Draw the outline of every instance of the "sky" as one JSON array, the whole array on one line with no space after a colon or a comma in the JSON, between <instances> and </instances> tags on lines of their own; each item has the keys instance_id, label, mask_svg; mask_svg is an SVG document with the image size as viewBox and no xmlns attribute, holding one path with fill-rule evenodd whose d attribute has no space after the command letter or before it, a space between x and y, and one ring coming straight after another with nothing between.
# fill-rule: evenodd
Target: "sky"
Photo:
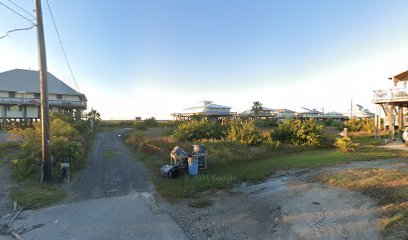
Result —
<instances>
[{"instance_id":1,"label":"sky","mask_svg":"<svg viewBox=\"0 0 408 240\"><path fill-rule=\"evenodd\" d=\"M408 69L408 22L405 17L408 9L408 1L404 0L254 0L126 0L116 1L76 0L64 1L48 0L50 5L80 92L88 97L88 109L93 108L100 112L103 119L127 119L155 117L159 119L171 119L171 113L177 113L204 100L231 107L234 113L250 109L254 101L259 101L267 108L285 108L301 112L302 107L321 109L325 111L347 112L352 101L374 111L376 107L371 103L373 90L392 88L392 83L388 78ZM15 32L0 40L0 72L17 68L38 70L37 34L34 28L28 31ZM48 71L78 91L64 59L46 2L42 0L44 16ZM28 21L0 5L0 35L12 29L30 26ZM34 8L34 0L12 0L31 13ZM0 0L4 4L24 14L8 0Z\"/></svg>"}]
</instances>

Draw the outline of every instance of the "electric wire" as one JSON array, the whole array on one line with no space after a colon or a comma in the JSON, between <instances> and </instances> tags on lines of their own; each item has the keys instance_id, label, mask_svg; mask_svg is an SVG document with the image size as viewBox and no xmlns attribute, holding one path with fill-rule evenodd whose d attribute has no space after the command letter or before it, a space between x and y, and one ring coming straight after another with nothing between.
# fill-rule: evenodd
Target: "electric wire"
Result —
<instances>
[{"instance_id":1,"label":"electric wire","mask_svg":"<svg viewBox=\"0 0 408 240\"><path fill-rule=\"evenodd\" d=\"M32 14L20 6L16 3L12 2L14 1L8 0L9 2L18 8L23 11L34 19L36 19L36 17Z\"/></svg>"},{"instance_id":2,"label":"electric wire","mask_svg":"<svg viewBox=\"0 0 408 240\"><path fill-rule=\"evenodd\" d=\"M0 39L4 38L8 36L10 35L8 34L19 31L24 31L29 30L33 28L34 28L35 25L32 25L32 26L25 28L18 28L7 31L4 35L0 36Z\"/></svg>"},{"instance_id":3,"label":"electric wire","mask_svg":"<svg viewBox=\"0 0 408 240\"><path fill-rule=\"evenodd\" d=\"M31 20L21 14L13 9L2 2L0 2L0 5L4 6L7 9L15 14L28 21L31 23L31 26L27 27L17 28L7 31L2 35L1 34L0 39L7 37L11 33L19 31L26 31L31 29L35 27L37 25ZM17 6L18 5L16 4L15 4L9 0L12 3ZM20 8L24 11L21 7L18 6ZM30 15L32 16L31 13Z\"/></svg>"},{"instance_id":4,"label":"electric wire","mask_svg":"<svg viewBox=\"0 0 408 240\"><path fill-rule=\"evenodd\" d=\"M49 3L48 0L46 0L47 5L50 12L51 17L53 22L54 28L56 32L61 48L67 65L71 74L72 77L77 89L78 89L79 92L79 88L74 75L71 67L68 60L67 55L65 50L56 24L55 19L54 17Z\"/></svg>"},{"instance_id":5,"label":"electric wire","mask_svg":"<svg viewBox=\"0 0 408 240\"><path fill-rule=\"evenodd\" d=\"M0 5L4 6L6 8L17 15L24 19L28 21L32 24L35 25L33 21L26 17L21 14L13 9L2 2L0 2Z\"/></svg>"}]
</instances>

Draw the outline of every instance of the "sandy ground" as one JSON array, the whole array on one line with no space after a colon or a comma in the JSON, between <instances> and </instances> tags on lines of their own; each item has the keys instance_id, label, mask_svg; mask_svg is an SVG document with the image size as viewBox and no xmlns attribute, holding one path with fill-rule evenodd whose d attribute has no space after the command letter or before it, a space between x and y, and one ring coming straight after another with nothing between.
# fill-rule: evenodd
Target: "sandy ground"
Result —
<instances>
[{"instance_id":1,"label":"sandy ground","mask_svg":"<svg viewBox=\"0 0 408 240\"><path fill-rule=\"evenodd\" d=\"M213 206L202 209L189 208L187 200L174 205L168 204L164 207L183 228L190 239L340 239L380 239L378 228L378 214L375 201L357 192L348 191L327 186L315 181L315 177L319 174L357 168L382 168L395 169L408 168L408 163L399 159L390 160L358 162L328 168L314 169L302 169L279 172L268 180L258 184L250 185L244 183L235 187L229 192L220 191L213 195L208 195L213 202Z\"/></svg>"}]
</instances>

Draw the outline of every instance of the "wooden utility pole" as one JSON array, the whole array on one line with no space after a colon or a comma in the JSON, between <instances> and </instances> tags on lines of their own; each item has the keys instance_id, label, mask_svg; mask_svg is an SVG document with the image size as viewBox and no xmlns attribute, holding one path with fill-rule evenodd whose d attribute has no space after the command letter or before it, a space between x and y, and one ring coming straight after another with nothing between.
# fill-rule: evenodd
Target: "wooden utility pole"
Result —
<instances>
[{"instance_id":1,"label":"wooden utility pole","mask_svg":"<svg viewBox=\"0 0 408 240\"><path fill-rule=\"evenodd\" d=\"M49 110L48 99L48 89L47 78L48 70L47 72L46 50L45 46L44 33L42 13L41 0L35 0L36 9L37 29L38 50L39 62L40 93L41 103L41 115L42 137L42 171L41 182L48 182L52 180L51 171L51 163L50 140Z\"/></svg>"}]
</instances>

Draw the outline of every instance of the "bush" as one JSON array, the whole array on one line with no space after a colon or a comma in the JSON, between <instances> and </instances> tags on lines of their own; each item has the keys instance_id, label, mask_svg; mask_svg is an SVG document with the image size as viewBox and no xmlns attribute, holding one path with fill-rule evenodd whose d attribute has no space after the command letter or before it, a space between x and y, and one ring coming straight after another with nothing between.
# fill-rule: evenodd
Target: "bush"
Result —
<instances>
[{"instance_id":1,"label":"bush","mask_svg":"<svg viewBox=\"0 0 408 240\"><path fill-rule=\"evenodd\" d=\"M280 122L277 128L273 131L271 136L273 140L278 141L285 144L303 145L316 146L321 146L321 139L322 131L324 126L315 122L315 120L311 119L303 121L299 119L288 119L283 122Z\"/></svg>"},{"instance_id":2,"label":"bush","mask_svg":"<svg viewBox=\"0 0 408 240\"><path fill-rule=\"evenodd\" d=\"M262 142L262 138L259 130L256 126L254 121L246 121L242 122L236 121L232 121L231 123L230 121L228 128L229 128L226 135L226 139L230 141L235 141L241 143L247 144L252 146L256 145L260 145Z\"/></svg>"},{"instance_id":3,"label":"bush","mask_svg":"<svg viewBox=\"0 0 408 240\"><path fill-rule=\"evenodd\" d=\"M152 118L145 119L143 123L144 123L145 127L157 127L159 125L157 120L153 117L150 117Z\"/></svg>"},{"instance_id":4,"label":"bush","mask_svg":"<svg viewBox=\"0 0 408 240\"><path fill-rule=\"evenodd\" d=\"M74 126L74 124L54 116L50 123L51 134L50 138L51 146L50 144L51 153L54 158L54 167L64 157L68 158L73 166L79 166L82 164L82 160L84 156L84 146L85 140ZM21 145L21 152L18 157L13 162L14 167L17 178L23 179L31 176L38 170L41 157L41 126L38 124L32 128L28 128L23 130L19 130L19 132L22 137L23 142Z\"/></svg>"},{"instance_id":5,"label":"bush","mask_svg":"<svg viewBox=\"0 0 408 240\"><path fill-rule=\"evenodd\" d=\"M339 139L338 137L333 145L337 148L338 151L346 153L346 152L350 152L354 151L354 147L358 146L356 145L358 144L354 144L350 138L346 137L340 137Z\"/></svg>"},{"instance_id":6,"label":"bush","mask_svg":"<svg viewBox=\"0 0 408 240\"><path fill-rule=\"evenodd\" d=\"M180 140L187 140L192 141L204 139L220 139L225 136L224 131L225 127L222 126L216 123L210 122L207 119L195 120L194 119L189 121L181 123L174 131L173 136Z\"/></svg>"},{"instance_id":7,"label":"bush","mask_svg":"<svg viewBox=\"0 0 408 240\"><path fill-rule=\"evenodd\" d=\"M359 132L372 133L376 130L375 129L374 119L362 119L352 118L347 121L346 121L344 125L348 128L348 131L353 132Z\"/></svg>"}]
</instances>

